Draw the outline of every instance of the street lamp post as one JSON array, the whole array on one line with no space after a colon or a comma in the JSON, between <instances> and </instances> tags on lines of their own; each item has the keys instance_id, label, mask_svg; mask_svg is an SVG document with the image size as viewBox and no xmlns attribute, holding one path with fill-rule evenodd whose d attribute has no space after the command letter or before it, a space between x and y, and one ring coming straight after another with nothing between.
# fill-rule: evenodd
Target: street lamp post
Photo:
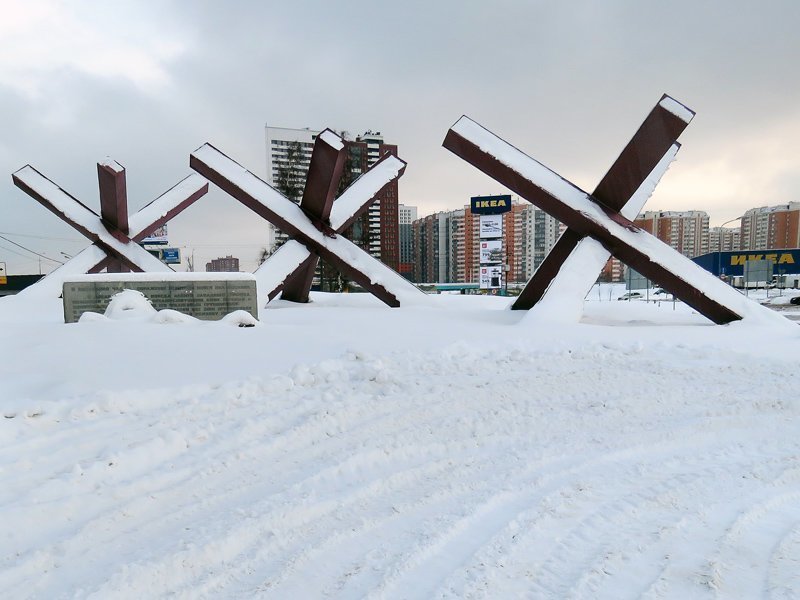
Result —
<instances>
[{"instance_id":1,"label":"street lamp post","mask_svg":"<svg viewBox=\"0 0 800 600\"><path fill-rule=\"evenodd\" d=\"M718 277L721 278L724 274L724 270L722 266L722 239L723 229L727 224L743 218L742 216L728 220L718 227L718 265L717 263L718 271Z\"/></svg>"}]
</instances>

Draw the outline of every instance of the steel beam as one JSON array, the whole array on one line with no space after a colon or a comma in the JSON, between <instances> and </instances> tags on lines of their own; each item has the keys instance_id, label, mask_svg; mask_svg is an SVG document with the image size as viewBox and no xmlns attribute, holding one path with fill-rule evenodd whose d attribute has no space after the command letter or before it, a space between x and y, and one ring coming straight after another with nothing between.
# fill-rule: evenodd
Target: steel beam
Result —
<instances>
[{"instance_id":1,"label":"steel beam","mask_svg":"<svg viewBox=\"0 0 800 600\"><path fill-rule=\"evenodd\" d=\"M400 176L406 164L394 156L380 162L347 189L341 198L348 197L341 212L336 210L337 200L331 210L331 221L337 224L336 229L321 227L303 209L210 144L206 144L190 155L190 167L305 247L310 253L324 260L391 307L399 307L403 298L423 298L424 294L401 276L341 235L338 230L353 217L353 213L369 205L375 194L390 181ZM303 256L298 263L292 261L291 271L280 280L282 287L289 278L307 276L308 256ZM263 279L275 282L278 278L271 274ZM267 259L262 268L269 268ZM269 295L275 290L266 290ZM285 267L282 261L280 269ZM366 195L370 200L364 201Z\"/></svg>"},{"instance_id":2,"label":"steel beam","mask_svg":"<svg viewBox=\"0 0 800 600\"><path fill-rule=\"evenodd\" d=\"M592 195L597 202L612 210L620 212L650 175L684 130L694 115L688 108L679 114L667 109L676 101L667 95L663 95L595 189ZM568 229L559 239L512 305L512 310L528 310L542 299L568 257L584 237Z\"/></svg>"},{"instance_id":3,"label":"steel beam","mask_svg":"<svg viewBox=\"0 0 800 600\"><path fill-rule=\"evenodd\" d=\"M714 322L720 324L742 319L742 315L732 310L716 297L724 295L716 293L719 289L702 269L638 227L629 219L601 203L588 194L468 118L462 117L448 132L443 145L448 149L522 197L549 213L579 235L592 237L598 241L613 255L654 281ZM679 108L669 105L670 109L684 115ZM714 289L710 295L705 288Z\"/></svg>"}]
</instances>

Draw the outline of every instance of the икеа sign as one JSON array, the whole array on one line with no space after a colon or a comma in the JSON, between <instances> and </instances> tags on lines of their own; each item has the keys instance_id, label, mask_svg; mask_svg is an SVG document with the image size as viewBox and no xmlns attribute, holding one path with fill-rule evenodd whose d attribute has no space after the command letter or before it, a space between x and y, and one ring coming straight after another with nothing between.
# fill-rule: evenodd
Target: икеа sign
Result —
<instances>
[{"instance_id":1,"label":"\u0438\u043a\u0435\u0430 sign","mask_svg":"<svg viewBox=\"0 0 800 600\"><path fill-rule=\"evenodd\" d=\"M730 265L744 265L746 261L752 261L765 260L770 261L776 264L795 264L794 258L791 253L783 253L781 254L774 253L770 254L746 254L732 255L730 258Z\"/></svg>"}]
</instances>

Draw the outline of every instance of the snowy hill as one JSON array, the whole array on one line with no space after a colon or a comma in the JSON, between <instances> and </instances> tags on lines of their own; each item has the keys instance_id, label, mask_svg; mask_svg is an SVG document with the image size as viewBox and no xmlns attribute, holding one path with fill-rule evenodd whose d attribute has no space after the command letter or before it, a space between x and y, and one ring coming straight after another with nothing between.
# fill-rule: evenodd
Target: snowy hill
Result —
<instances>
[{"instance_id":1,"label":"snowy hill","mask_svg":"<svg viewBox=\"0 0 800 600\"><path fill-rule=\"evenodd\" d=\"M713 325L679 303L587 301L583 322L566 325L506 308L507 298L437 296L430 307L390 309L368 295L316 295L308 306L277 302L262 310L257 327L203 322L133 311L124 318L95 318L64 326L59 300L0 299L1 377L0 464L0 587L7 598L255 598L516 598L619 598L796 597L800 592L800 327L791 323Z\"/></svg>"}]
</instances>

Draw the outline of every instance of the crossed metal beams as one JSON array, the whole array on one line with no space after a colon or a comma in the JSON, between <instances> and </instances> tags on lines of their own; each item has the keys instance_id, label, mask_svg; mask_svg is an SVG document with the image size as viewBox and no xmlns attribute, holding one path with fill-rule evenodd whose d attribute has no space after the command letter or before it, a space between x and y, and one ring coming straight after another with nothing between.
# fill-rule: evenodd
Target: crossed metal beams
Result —
<instances>
[{"instance_id":1,"label":"crossed metal beams","mask_svg":"<svg viewBox=\"0 0 800 600\"><path fill-rule=\"evenodd\" d=\"M447 133L443 146L565 224L568 229L544 264L544 269L530 281L515 308L529 308L542 298L568 260L580 252L580 245L598 241L606 250L719 325L743 318L741 314L731 309L728 294L718 287L719 282L687 259L632 223L643 202L640 196L635 198L649 176L658 177L668 163L666 156L677 151L674 141L695 113L668 96L664 95L591 196L468 118L463 116Z\"/></svg>"},{"instance_id":2,"label":"crossed metal beams","mask_svg":"<svg viewBox=\"0 0 800 600\"><path fill-rule=\"evenodd\" d=\"M169 267L141 247L139 243L202 196L208 191L208 182L196 174L192 174L133 215L128 216L125 169L115 160L97 164L101 209L100 216L28 164L13 174L12 178L15 185L92 241L93 245L79 253L57 270L62 275L98 272L105 268L109 272L146 271L172 271Z\"/></svg>"},{"instance_id":3,"label":"crossed metal beams","mask_svg":"<svg viewBox=\"0 0 800 600\"><path fill-rule=\"evenodd\" d=\"M342 139L327 128L317 138L312 155L306 186L300 206L293 202L210 144L206 144L190 155L190 167L291 237L255 273L261 294L266 292L269 301L283 290L283 298L296 301L307 301L315 267L320 257L391 307L396 307L403 303L424 301L424 294L404 278L341 235L373 201L376 195L389 183L402 175L406 163L395 156L385 155L349 187L333 202L342 172L347 150Z\"/></svg>"}]
</instances>

